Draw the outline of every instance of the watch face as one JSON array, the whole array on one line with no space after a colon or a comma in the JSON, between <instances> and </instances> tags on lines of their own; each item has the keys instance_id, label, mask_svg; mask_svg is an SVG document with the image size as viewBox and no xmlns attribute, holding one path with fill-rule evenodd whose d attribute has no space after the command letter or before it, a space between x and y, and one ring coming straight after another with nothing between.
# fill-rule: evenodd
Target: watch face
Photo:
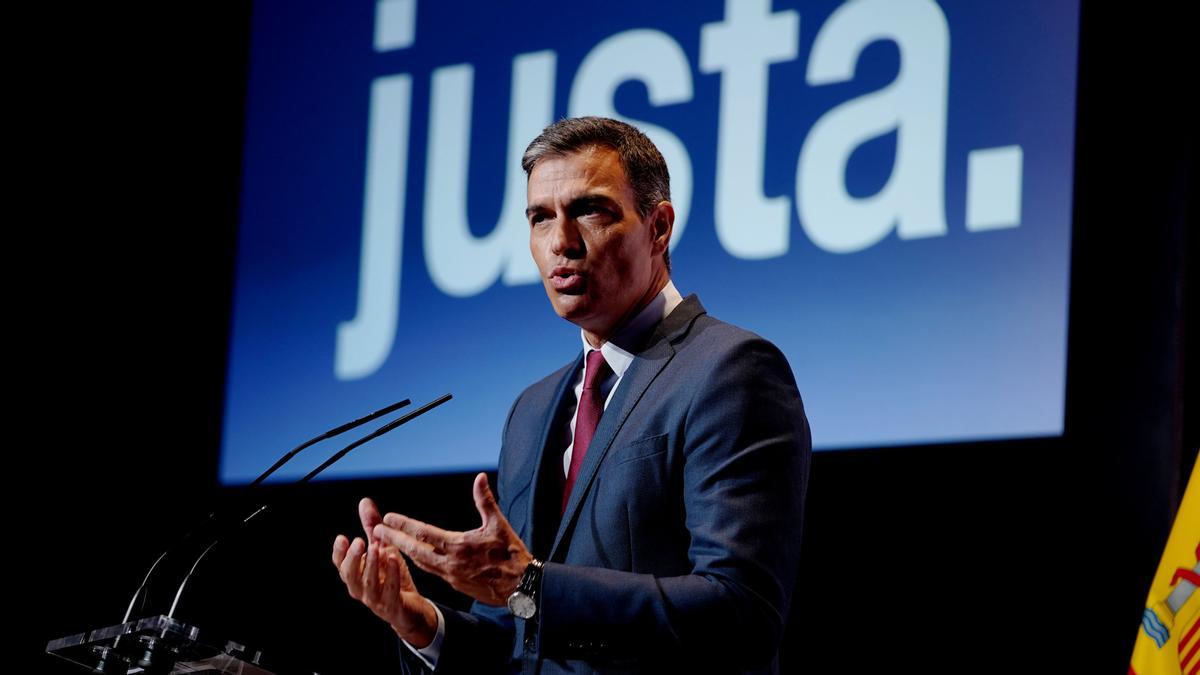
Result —
<instances>
[{"instance_id":1,"label":"watch face","mask_svg":"<svg viewBox=\"0 0 1200 675\"><path fill-rule=\"evenodd\" d=\"M532 597L524 593L518 591L510 595L507 602L510 611L518 618L527 619L531 618L536 612L536 605Z\"/></svg>"}]
</instances>

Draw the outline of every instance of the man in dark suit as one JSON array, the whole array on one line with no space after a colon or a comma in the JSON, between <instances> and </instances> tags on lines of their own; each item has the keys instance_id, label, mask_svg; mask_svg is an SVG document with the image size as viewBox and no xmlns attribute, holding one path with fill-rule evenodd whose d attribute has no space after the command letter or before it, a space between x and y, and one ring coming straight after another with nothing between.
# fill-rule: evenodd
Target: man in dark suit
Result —
<instances>
[{"instance_id":1,"label":"man in dark suit","mask_svg":"<svg viewBox=\"0 0 1200 675\"><path fill-rule=\"evenodd\" d=\"M531 251L556 314L581 327L583 353L559 370L522 392L509 413L502 439L496 500L483 473L475 478L474 496L483 524L471 532L449 532L392 512L381 518L370 499L359 504L366 538L336 538L332 558L351 594L389 622L406 643L401 656L407 670L449 672L771 672L778 669L777 653L796 577L810 454L810 432L790 367L778 349L758 336L710 317L694 295L683 300L670 280L668 246L674 218L665 163L649 139L628 124L600 118L562 119L546 129L525 152ZM415 589L404 558L476 599L469 613L430 603Z\"/></svg>"}]
</instances>

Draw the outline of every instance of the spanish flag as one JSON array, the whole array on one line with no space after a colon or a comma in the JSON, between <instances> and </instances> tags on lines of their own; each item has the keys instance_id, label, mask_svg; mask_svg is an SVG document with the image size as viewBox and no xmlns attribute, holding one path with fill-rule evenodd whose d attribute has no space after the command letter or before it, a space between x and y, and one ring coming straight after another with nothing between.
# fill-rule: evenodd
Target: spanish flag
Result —
<instances>
[{"instance_id":1,"label":"spanish flag","mask_svg":"<svg viewBox=\"0 0 1200 675\"><path fill-rule=\"evenodd\" d=\"M1129 675L1200 675L1200 591L1200 522L1200 460L1195 465L1150 590L1140 629L1137 636L1129 670Z\"/></svg>"}]
</instances>

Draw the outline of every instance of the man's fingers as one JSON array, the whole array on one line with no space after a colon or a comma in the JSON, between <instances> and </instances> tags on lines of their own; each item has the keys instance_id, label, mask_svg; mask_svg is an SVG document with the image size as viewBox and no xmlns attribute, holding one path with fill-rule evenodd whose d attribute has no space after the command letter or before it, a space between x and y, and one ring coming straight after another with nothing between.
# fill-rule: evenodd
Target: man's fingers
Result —
<instances>
[{"instance_id":1,"label":"man's fingers","mask_svg":"<svg viewBox=\"0 0 1200 675\"><path fill-rule=\"evenodd\" d=\"M381 599L386 609L390 613L391 609L398 600L398 596L402 587L401 582L402 575L406 574L407 570L401 571L402 562L397 555L384 555L382 559L383 569L387 572L382 590Z\"/></svg>"},{"instance_id":2,"label":"man's fingers","mask_svg":"<svg viewBox=\"0 0 1200 675\"><path fill-rule=\"evenodd\" d=\"M369 497L365 497L360 500L358 508L360 519L363 529L365 535L368 539L372 537L372 531L375 526L382 521L379 511L374 502Z\"/></svg>"},{"instance_id":3,"label":"man's fingers","mask_svg":"<svg viewBox=\"0 0 1200 675\"><path fill-rule=\"evenodd\" d=\"M460 533L446 531L432 525L395 513L388 513L383 519L383 524L392 530L402 532L414 539L429 545L438 552L445 551L448 546L460 538ZM374 536L378 537L379 528L377 526L373 532Z\"/></svg>"},{"instance_id":4,"label":"man's fingers","mask_svg":"<svg viewBox=\"0 0 1200 675\"><path fill-rule=\"evenodd\" d=\"M410 559L413 565L426 572L440 577L449 582L449 578L446 571L442 565L435 565L422 559L420 556L411 556Z\"/></svg>"},{"instance_id":5,"label":"man's fingers","mask_svg":"<svg viewBox=\"0 0 1200 675\"><path fill-rule=\"evenodd\" d=\"M416 587L406 562L401 552L394 547L387 547L383 553L389 562L394 562L398 571L398 576L396 580L400 590L415 591Z\"/></svg>"},{"instance_id":6,"label":"man's fingers","mask_svg":"<svg viewBox=\"0 0 1200 675\"><path fill-rule=\"evenodd\" d=\"M486 473L481 472L476 476L473 487L473 496L477 510L481 517L483 529L485 528L501 514L499 506L490 488Z\"/></svg>"},{"instance_id":7,"label":"man's fingers","mask_svg":"<svg viewBox=\"0 0 1200 675\"><path fill-rule=\"evenodd\" d=\"M356 537L350 544L339 569L340 575L352 598L358 599L362 598L362 583L361 576L363 555L366 548L365 540Z\"/></svg>"},{"instance_id":8,"label":"man's fingers","mask_svg":"<svg viewBox=\"0 0 1200 675\"><path fill-rule=\"evenodd\" d=\"M397 548L416 564L420 569L443 576L446 565L446 556L427 542L418 539L403 530L394 529L386 525L382 524L375 527L374 534L376 538Z\"/></svg>"},{"instance_id":9,"label":"man's fingers","mask_svg":"<svg viewBox=\"0 0 1200 675\"><path fill-rule=\"evenodd\" d=\"M365 564L363 570L363 586L364 598L373 602L378 598L378 593L380 584L378 563L379 559L379 549L380 547L378 543L372 543L368 545Z\"/></svg>"},{"instance_id":10,"label":"man's fingers","mask_svg":"<svg viewBox=\"0 0 1200 675\"><path fill-rule=\"evenodd\" d=\"M340 568L349 547L349 541L347 537L339 534L335 539L332 551L332 561L335 567Z\"/></svg>"}]
</instances>

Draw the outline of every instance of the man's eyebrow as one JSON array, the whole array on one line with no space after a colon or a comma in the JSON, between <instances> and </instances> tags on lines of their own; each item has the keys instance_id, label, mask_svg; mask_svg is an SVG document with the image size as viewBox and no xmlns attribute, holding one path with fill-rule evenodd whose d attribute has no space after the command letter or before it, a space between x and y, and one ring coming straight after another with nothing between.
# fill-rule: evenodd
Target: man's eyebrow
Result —
<instances>
[{"instance_id":1,"label":"man's eyebrow","mask_svg":"<svg viewBox=\"0 0 1200 675\"><path fill-rule=\"evenodd\" d=\"M525 210L525 215L527 219L536 213L543 212L553 212L553 207L548 205L544 202L538 202L528 206Z\"/></svg>"},{"instance_id":2,"label":"man's eyebrow","mask_svg":"<svg viewBox=\"0 0 1200 675\"><path fill-rule=\"evenodd\" d=\"M604 194L591 193L580 196L574 199L569 203L568 208L571 209L583 206L611 206L616 203L614 199Z\"/></svg>"},{"instance_id":3,"label":"man's eyebrow","mask_svg":"<svg viewBox=\"0 0 1200 675\"><path fill-rule=\"evenodd\" d=\"M617 203L615 199L607 195L599 193L589 193L577 197L571 200L567 205L567 211L575 210L581 207L596 206L614 207ZM543 204L539 203L528 206L525 210L526 219L536 213L542 211L553 210Z\"/></svg>"}]
</instances>

